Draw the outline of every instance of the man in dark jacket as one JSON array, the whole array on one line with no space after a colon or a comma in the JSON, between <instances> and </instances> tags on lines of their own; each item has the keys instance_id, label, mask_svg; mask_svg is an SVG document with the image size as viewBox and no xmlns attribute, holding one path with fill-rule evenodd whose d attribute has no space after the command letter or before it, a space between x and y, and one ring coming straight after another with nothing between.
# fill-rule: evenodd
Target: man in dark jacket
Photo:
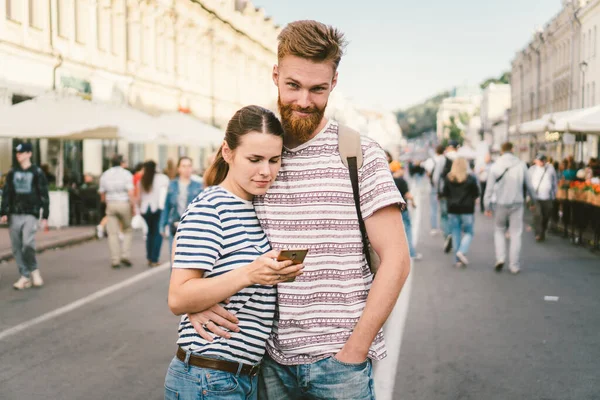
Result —
<instances>
[{"instance_id":1,"label":"man in dark jacket","mask_svg":"<svg viewBox=\"0 0 600 400\"><path fill-rule=\"evenodd\" d=\"M31 163L32 147L30 143L22 143L16 146L16 154L18 165L8 172L3 191L2 202L0 208L0 223L10 222L10 236L13 253L21 275L19 279L13 286L17 290L27 289L33 286L40 287L44 284L37 265L35 243L35 235L39 226L40 212L42 220L42 227L46 228L49 211L49 198L47 181L42 169Z\"/></svg>"}]
</instances>

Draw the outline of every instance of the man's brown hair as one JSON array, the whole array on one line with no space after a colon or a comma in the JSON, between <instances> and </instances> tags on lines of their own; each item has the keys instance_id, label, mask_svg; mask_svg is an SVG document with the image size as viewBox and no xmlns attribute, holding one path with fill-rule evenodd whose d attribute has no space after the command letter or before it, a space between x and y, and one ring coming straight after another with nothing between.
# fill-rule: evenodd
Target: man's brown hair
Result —
<instances>
[{"instance_id":1,"label":"man's brown hair","mask_svg":"<svg viewBox=\"0 0 600 400\"><path fill-rule=\"evenodd\" d=\"M334 70L337 70L346 45L347 43L342 32L335 28L313 20L303 20L290 23L282 30L278 37L278 59L279 61L286 56L291 55L311 60L317 62L331 61L334 65Z\"/></svg>"},{"instance_id":2,"label":"man's brown hair","mask_svg":"<svg viewBox=\"0 0 600 400\"><path fill-rule=\"evenodd\" d=\"M501 151L504 153L508 152L512 152L513 148L513 144L510 142L504 142L501 147Z\"/></svg>"}]
</instances>

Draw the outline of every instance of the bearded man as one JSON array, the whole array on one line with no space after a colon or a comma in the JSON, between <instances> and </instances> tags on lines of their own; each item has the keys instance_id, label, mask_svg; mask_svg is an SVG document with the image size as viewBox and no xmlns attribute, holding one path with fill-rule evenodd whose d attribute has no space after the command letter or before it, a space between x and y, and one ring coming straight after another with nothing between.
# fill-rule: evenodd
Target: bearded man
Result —
<instances>
[{"instance_id":1,"label":"bearded man","mask_svg":"<svg viewBox=\"0 0 600 400\"><path fill-rule=\"evenodd\" d=\"M279 91L278 105L285 133L281 168L276 180L265 196L257 196L254 201L257 216L273 248L277 250L307 248L304 273L294 281L278 284L278 311L272 333L267 343L267 353L261 367L258 398L279 399L318 398L323 399L374 399L372 360L380 360L386 356L382 327L392 310L409 273L410 261L401 213L404 202L392 179L384 152L377 143L366 137L361 137L364 164L359 170L360 205L370 244L382 260L375 278L366 262L349 173L341 161L338 143L338 123L324 117L329 96L337 83L337 70L345 45L344 36L339 30L315 21L298 21L289 24L279 35L278 64L274 66L272 78ZM204 312L189 316L199 335L207 335L205 328L224 338L227 330L237 330L234 317L217 305Z\"/></svg>"}]
</instances>

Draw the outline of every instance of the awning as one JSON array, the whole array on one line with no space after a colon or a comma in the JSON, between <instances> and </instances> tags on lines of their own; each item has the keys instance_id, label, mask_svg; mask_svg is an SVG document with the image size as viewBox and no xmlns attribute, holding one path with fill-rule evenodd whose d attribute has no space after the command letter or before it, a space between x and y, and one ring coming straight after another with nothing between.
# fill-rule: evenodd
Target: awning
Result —
<instances>
[{"instance_id":1,"label":"awning","mask_svg":"<svg viewBox=\"0 0 600 400\"><path fill-rule=\"evenodd\" d=\"M577 112L576 113L570 114L558 119L555 119L553 124L551 125L551 129L556 131L578 133L600 133L600 106L590 107L590 108L575 110L572 110Z\"/></svg>"},{"instance_id":2,"label":"awning","mask_svg":"<svg viewBox=\"0 0 600 400\"><path fill-rule=\"evenodd\" d=\"M190 145L194 145L202 147L219 147L224 138L224 133L217 128L205 123L190 115L176 112L174 113L165 113L156 118L155 127L158 141L165 141L173 144Z\"/></svg>"},{"instance_id":3,"label":"awning","mask_svg":"<svg viewBox=\"0 0 600 400\"><path fill-rule=\"evenodd\" d=\"M51 94L42 96L0 109L0 137L19 138L46 138L69 139L112 139L118 137L118 128L112 120L107 118L103 108L96 104L76 96L65 96L57 94Z\"/></svg>"},{"instance_id":4,"label":"awning","mask_svg":"<svg viewBox=\"0 0 600 400\"><path fill-rule=\"evenodd\" d=\"M550 119L550 114L546 114L539 119L534 120L525 122L520 124L517 129L519 133L526 134L543 132L547 130Z\"/></svg>"}]
</instances>

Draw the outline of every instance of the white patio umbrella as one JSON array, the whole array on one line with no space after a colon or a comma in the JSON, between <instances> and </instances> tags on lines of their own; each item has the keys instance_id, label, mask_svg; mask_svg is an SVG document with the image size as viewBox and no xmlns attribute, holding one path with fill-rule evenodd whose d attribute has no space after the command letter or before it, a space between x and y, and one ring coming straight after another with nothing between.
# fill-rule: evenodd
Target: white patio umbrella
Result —
<instances>
[{"instance_id":1,"label":"white patio umbrella","mask_svg":"<svg viewBox=\"0 0 600 400\"><path fill-rule=\"evenodd\" d=\"M202 147L212 147L219 146L223 140L224 136L224 132L215 127L205 123L190 115L175 112L173 113L165 113L156 118L156 127L157 139L160 141L166 141L166 143L196 145Z\"/></svg>"},{"instance_id":2,"label":"white patio umbrella","mask_svg":"<svg viewBox=\"0 0 600 400\"><path fill-rule=\"evenodd\" d=\"M17 138L45 138L68 139L112 139L118 137L118 129L115 125L106 115L103 109L96 104L76 96L67 96L56 94L49 94L19 103L9 107L0 108L0 137Z\"/></svg>"}]
</instances>

